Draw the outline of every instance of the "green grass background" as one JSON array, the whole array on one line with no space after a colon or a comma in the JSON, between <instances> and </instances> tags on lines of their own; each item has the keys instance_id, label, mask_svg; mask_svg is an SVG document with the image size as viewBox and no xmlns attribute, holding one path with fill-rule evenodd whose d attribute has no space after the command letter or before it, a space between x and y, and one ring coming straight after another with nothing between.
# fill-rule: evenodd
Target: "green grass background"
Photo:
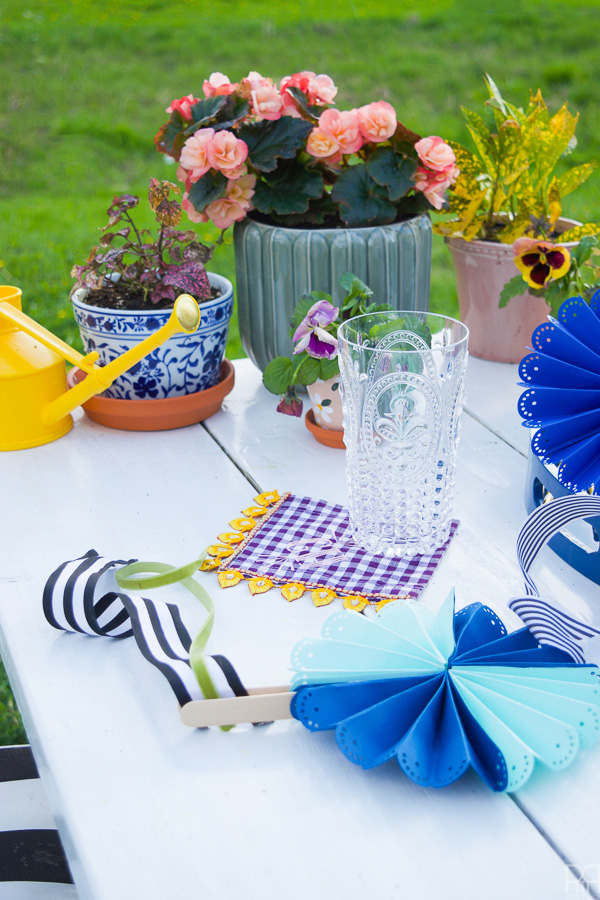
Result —
<instances>
[{"instance_id":1,"label":"green grass background","mask_svg":"<svg viewBox=\"0 0 600 900\"><path fill-rule=\"evenodd\" d=\"M86 259L113 195L122 192L145 194L150 175L175 180L175 169L154 151L153 138L172 99L192 92L201 97L202 80L217 69L236 81L253 68L275 79L305 68L331 75L339 88L337 104L345 109L382 98L392 102L402 122L422 134L434 134L469 143L460 112L461 104L481 113L486 94L482 75L489 71L509 101L525 105L530 89L540 88L553 111L567 99L571 110L580 112L579 145L568 162L576 164L600 157L600 60L598 32L599 2L571 2L411 0L251 0L178 0L103 0L0 0L0 281L21 286L25 311L81 350L68 299L71 266ZM442 240L434 238L431 309L456 315L458 311L451 261ZM568 199L564 214L593 222L600 218L600 173L595 173L585 187ZM0 744L24 739L4 672L0 667ZM231 235L215 253L211 267L235 281ZM227 349L231 358L242 354L235 325ZM217 236L207 226L196 229L206 239Z\"/></svg>"}]
</instances>

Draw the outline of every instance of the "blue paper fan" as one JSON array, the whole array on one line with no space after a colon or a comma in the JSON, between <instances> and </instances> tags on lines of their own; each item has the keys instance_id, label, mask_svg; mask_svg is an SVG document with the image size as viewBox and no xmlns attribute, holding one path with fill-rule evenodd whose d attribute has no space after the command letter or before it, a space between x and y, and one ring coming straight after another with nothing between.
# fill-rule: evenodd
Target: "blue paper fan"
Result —
<instances>
[{"instance_id":1,"label":"blue paper fan","mask_svg":"<svg viewBox=\"0 0 600 900\"><path fill-rule=\"evenodd\" d=\"M414 601L386 605L373 620L347 610L326 620L321 639L305 640L295 646L292 656L294 696L291 713L312 731L335 729L337 741L347 758L367 769L396 756L403 771L416 783L438 787L454 782L471 765L494 791L517 790L530 776L536 760L555 770L571 764L581 743L592 743L600 735L600 687L596 667L574 663L571 655L553 646L539 643L527 627L510 634L492 610L478 603L454 613L453 591L436 616Z\"/></svg>"},{"instance_id":2,"label":"blue paper fan","mask_svg":"<svg viewBox=\"0 0 600 900\"><path fill-rule=\"evenodd\" d=\"M580 297L574 297L561 304L557 320L551 317L534 331L532 337L533 352L524 357L518 369L525 389L519 400L518 409L526 427L538 429L532 440L532 451L544 462L558 466L558 480L573 491L587 490L593 486L596 493L600 492L600 291L596 291L589 305Z\"/></svg>"}]
</instances>

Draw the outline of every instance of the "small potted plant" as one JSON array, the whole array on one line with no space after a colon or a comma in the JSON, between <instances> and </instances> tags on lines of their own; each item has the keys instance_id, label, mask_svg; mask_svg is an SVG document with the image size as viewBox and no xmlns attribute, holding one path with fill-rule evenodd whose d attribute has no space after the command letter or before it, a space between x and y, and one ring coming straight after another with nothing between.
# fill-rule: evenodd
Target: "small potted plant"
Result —
<instances>
[{"instance_id":1,"label":"small potted plant","mask_svg":"<svg viewBox=\"0 0 600 900\"><path fill-rule=\"evenodd\" d=\"M340 279L340 285L347 292L339 308L333 304L331 295L318 291L301 296L290 318L290 335L294 348L292 356L280 356L270 362L263 373L263 383L270 392L281 397L276 411L284 414L301 417L304 403L298 393L299 386L306 387L312 407L305 416L306 426L318 441L326 445L343 449L342 410L339 388L339 373L337 329L340 322L362 314L392 310L389 304L368 303L373 291L352 273L345 273Z\"/></svg>"},{"instance_id":2,"label":"small potted plant","mask_svg":"<svg viewBox=\"0 0 600 900\"><path fill-rule=\"evenodd\" d=\"M475 152L450 141L460 173L448 192L447 218L434 225L434 231L445 236L455 266L461 317L470 329L469 350L473 355L505 362L519 362L533 329L544 320L548 312L548 286L551 280L545 276L531 292L523 282L518 292L502 293L505 284L518 275L512 243L523 238L561 247L550 268L556 275L569 252L585 236L600 233L600 224L575 222L562 216L562 199L588 180L597 163L591 162L570 168L557 176L556 170L559 160L571 152L576 143L575 134L578 116L570 114L566 103L552 116L540 92L531 95L527 108L523 110L504 100L492 79L485 76L490 98L486 102L493 112L494 124L490 130L480 115L463 108L468 128L476 148Z\"/></svg>"},{"instance_id":3,"label":"small potted plant","mask_svg":"<svg viewBox=\"0 0 600 900\"><path fill-rule=\"evenodd\" d=\"M431 254L431 224L427 212L441 208L446 189L454 182L457 172L453 150L438 136L423 137L400 122L392 104L381 99L351 110L336 106L337 87L329 76L304 70L285 77L278 83L253 71L236 83L220 72L203 81L201 99L192 94L172 102L166 111L171 115L155 136L157 149L178 161L177 177L186 185L182 203L192 221L212 221L220 230L234 225L237 300L242 340L249 356L262 370L274 356L290 352L288 325L295 298L317 284L333 295L332 272L343 271L351 258L359 276L368 279L377 296L384 296L395 309L428 309Z\"/></svg>"},{"instance_id":4,"label":"small potted plant","mask_svg":"<svg viewBox=\"0 0 600 900\"><path fill-rule=\"evenodd\" d=\"M168 318L176 297L182 293L190 293L200 305L201 323L197 331L190 335L177 334L115 382L105 393L106 398L132 400L163 400L198 394L216 386L224 376L222 365L229 323L233 310L233 288L226 278L206 271L205 266L213 250L197 241L195 232L177 230L182 214L181 204L169 195L181 193L177 185L151 178L148 199L158 224L156 235L136 224L131 211L139 204L139 197L126 194L115 197L107 211L109 220L97 245L93 247L85 263L74 266L71 275L76 281L71 293L71 300L86 352L98 351L101 365L113 359L162 325Z\"/></svg>"}]
</instances>

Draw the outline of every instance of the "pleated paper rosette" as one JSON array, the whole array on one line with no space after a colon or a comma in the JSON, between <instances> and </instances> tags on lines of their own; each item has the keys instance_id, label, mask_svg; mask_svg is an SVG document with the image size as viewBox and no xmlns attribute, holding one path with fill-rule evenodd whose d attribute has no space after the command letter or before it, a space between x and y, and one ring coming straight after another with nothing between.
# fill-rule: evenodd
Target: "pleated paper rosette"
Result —
<instances>
[{"instance_id":1,"label":"pleated paper rosette","mask_svg":"<svg viewBox=\"0 0 600 900\"><path fill-rule=\"evenodd\" d=\"M557 320L551 317L534 331L532 337L533 350L520 362L519 373L525 390L519 400L518 409L525 426L537 429L532 439L532 450L544 463L556 465L558 481L574 492L591 489L600 494L600 291L596 291L588 305L581 297L574 297L561 304Z\"/></svg>"},{"instance_id":2,"label":"pleated paper rosette","mask_svg":"<svg viewBox=\"0 0 600 900\"><path fill-rule=\"evenodd\" d=\"M527 627L510 634L493 611L478 602L455 613L453 591L437 615L413 601L386 605L373 620L347 610L327 619L320 639L304 639L293 649L292 713L311 731L334 729L340 750L353 762L369 769L395 757L406 775L420 785L441 787L458 779L471 765L494 791L516 791L529 779L536 762L557 771L571 764L580 746L594 744L600 733L600 676L596 666L577 664L567 652L537 641Z\"/></svg>"}]
</instances>

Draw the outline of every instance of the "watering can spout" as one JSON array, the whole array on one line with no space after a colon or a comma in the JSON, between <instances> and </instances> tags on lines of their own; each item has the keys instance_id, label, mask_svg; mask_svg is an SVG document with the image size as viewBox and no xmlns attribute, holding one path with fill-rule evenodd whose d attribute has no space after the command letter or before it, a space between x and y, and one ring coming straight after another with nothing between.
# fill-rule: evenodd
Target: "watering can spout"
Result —
<instances>
[{"instance_id":1,"label":"watering can spout","mask_svg":"<svg viewBox=\"0 0 600 900\"><path fill-rule=\"evenodd\" d=\"M46 406L42 416L44 424L53 424L93 396L106 390L116 378L132 367L177 332L193 333L200 323L200 310L193 297L184 294L178 297L168 321L158 330L111 362L101 367L94 364L90 366L86 364L87 357L83 357L79 362L79 367L88 374L86 378Z\"/></svg>"},{"instance_id":2,"label":"watering can spout","mask_svg":"<svg viewBox=\"0 0 600 900\"><path fill-rule=\"evenodd\" d=\"M111 385L114 380L141 360L174 334L180 332L193 333L200 325L200 310L194 298L185 294L178 296L168 322L143 341L103 367L96 365L98 354L94 352L84 356L53 335L21 311L21 290L13 287L0 287L0 407L4 411L0 421L0 450L19 449L47 443L65 434L72 426L71 411ZM86 373L86 377L71 389L67 390L65 359L75 364Z\"/></svg>"}]
</instances>

